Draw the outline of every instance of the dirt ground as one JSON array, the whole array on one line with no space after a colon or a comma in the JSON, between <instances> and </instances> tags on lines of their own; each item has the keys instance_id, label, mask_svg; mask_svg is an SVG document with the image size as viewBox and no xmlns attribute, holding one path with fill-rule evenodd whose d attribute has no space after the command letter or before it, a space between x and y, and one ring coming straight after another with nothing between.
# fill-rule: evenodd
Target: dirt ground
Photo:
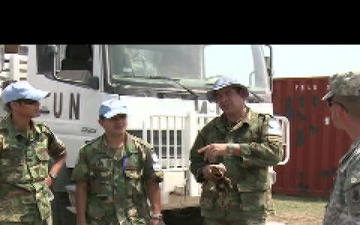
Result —
<instances>
[{"instance_id":1,"label":"dirt ground","mask_svg":"<svg viewBox=\"0 0 360 225\"><path fill-rule=\"evenodd\" d=\"M311 198L301 197L281 196L275 195L273 197L275 209L275 215L269 215L268 221L280 222L287 225L322 225L322 220L326 203L326 199Z\"/></svg>"},{"instance_id":2,"label":"dirt ground","mask_svg":"<svg viewBox=\"0 0 360 225\"><path fill-rule=\"evenodd\" d=\"M273 195L273 202L275 210L275 214L268 217L268 221L267 225L322 225L322 221L324 210L327 200L323 199L306 197L298 197L277 195ZM163 205L164 210L170 210L178 208L183 208L183 206L191 207L192 206L197 207L199 201L198 197L191 197L184 199L183 197L175 196L170 196L168 204ZM188 225L192 223L189 221Z\"/></svg>"},{"instance_id":3,"label":"dirt ground","mask_svg":"<svg viewBox=\"0 0 360 225\"><path fill-rule=\"evenodd\" d=\"M288 225L321 225L322 223L322 215L315 215L311 213L296 213L293 212L289 213L282 213L281 215L271 216L269 217L268 221L282 223Z\"/></svg>"}]
</instances>

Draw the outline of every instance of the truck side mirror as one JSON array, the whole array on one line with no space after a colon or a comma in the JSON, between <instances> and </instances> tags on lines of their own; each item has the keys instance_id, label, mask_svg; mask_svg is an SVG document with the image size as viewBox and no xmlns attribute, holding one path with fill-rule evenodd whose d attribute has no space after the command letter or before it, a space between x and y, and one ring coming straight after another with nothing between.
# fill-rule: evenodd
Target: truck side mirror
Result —
<instances>
[{"instance_id":1,"label":"truck side mirror","mask_svg":"<svg viewBox=\"0 0 360 225\"><path fill-rule=\"evenodd\" d=\"M57 46L55 45L47 45L45 48L45 55L50 56L54 56L58 53Z\"/></svg>"},{"instance_id":2,"label":"truck side mirror","mask_svg":"<svg viewBox=\"0 0 360 225\"><path fill-rule=\"evenodd\" d=\"M271 68L270 61L270 57L268 56L263 57L265 58L266 68L269 69Z\"/></svg>"},{"instance_id":3,"label":"truck side mirror","mask_svg":"<svg viewBox=\"0 0 360 225\"><path fill-rule=\"evenodd\" d=\"M0 72L2 72L4 67L5 55L5 47L4 45L0 45Z\"/></svg>"},{"instance_id":4,"label":"truck side mirror","mask_svg":"<svg viewBox=\"0 0 360 225\"><path fill-rule=\"evenodd\" d=\"M271 77L272 75L272 67L271 63L272 64L270 56L266 56L264 57L267 70L269 76Z\"/></svg>"},{"instance_id":5,"label":"truck side mirror","mask_svg":"<svg viewBox=\"0 0 360 225\"><path fill-rule=\"evenodd\" d=\"M273 50L271 45L265 45L266 48L267 46L269 50L269 54L265 56L264 56L267 70L269 78L270 88L272 91L273 74Z\"/></svg>"},{"instance_id":6,"label":"truck side mirror","mask_svg":"<svg viewBox=\"0 0 360 225\"><path fill-rule=\"evenodd\" d=\"M90 77L88 81L89 82L89 86L94 89L97 90L99 89L99 78L97 77Z\"/></svg>"}]
</instances>

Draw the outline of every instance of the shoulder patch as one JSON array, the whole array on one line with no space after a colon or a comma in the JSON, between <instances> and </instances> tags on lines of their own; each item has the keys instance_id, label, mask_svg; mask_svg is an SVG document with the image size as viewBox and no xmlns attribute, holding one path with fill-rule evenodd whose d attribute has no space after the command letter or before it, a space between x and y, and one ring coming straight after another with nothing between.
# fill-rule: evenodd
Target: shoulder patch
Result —
<instances>
[{"instance_id":1,"label":"shoulder patch","mask_svg":"<svg viewBox=\"0 0 360 225\"><path fill-rule=\"evenodd\" d=\"M153 167L154 171L160 171L161 169L161 165L158 157L156 153L153 151L151 154L152 159L153 163Z\"/></svg>"},{"instance_id":2,"label":"shoulder patch","mask_svg":"<svg viewBox=\"0 0 360 225\"><path fill-rule=\"evenodd\" d=\"M277 135L282 136L282 129L279 121L273 118L270 118L268 121L268 125L267 134L270 135Z\"/></svg>"},{"instance_id":3,"label":"shoulder patch","mask_svg":"<svg viewBox=\"0 0 360 225\"><path fill-rule=\"evenodd\" d=\"M280 123L275 119L270 119L268 123L270 125L268 126L274 129L281 129Z\"/></svg>"},{"instance_id":4,"label":"shoulder patch","mask_svg":"<svg viewBox=\"0 0 360 225\"><path fill-rule=\"evenodd\" d=\"M155 152L151 152L153 153L151 154L153 162L159 162L159 159L156 153Z\"/></svg>"},{"instance_id":5,"label":"shoulder patch","mask_svg":"<svg viewBox=\"0 0 360 225\"><path fill-rule=\"evenodd\" d=\"M152 145L144 140L140 138L133 135L130 136L134 139L135 143L135 145L141 146L143 150L142 151L146 150L144 151L148 152L145 154L150 154L152 163L153 170L156 171L161 171L162 167L161 166L160 161L155 151L154 150Z\"/></svg>"}]
</instances>

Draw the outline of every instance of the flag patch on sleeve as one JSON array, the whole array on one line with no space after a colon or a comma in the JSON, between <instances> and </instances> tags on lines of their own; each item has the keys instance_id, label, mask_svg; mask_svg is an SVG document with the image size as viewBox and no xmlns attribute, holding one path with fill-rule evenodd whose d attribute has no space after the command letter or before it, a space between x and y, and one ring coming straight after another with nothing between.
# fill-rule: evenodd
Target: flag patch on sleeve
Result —
<instances>
[{"instance_id":1,"label":"flag patch on sleeve","mask_svg":"<svg viewBox=\"0 0 360 225\"><path fill-rule=\"evenodd\" d=\"M280 124L278 120L274 119L270 119L268 122L268 126L267 133L269 135L277 135L282 136L282 129Z\"/></svg>"}]
</instances>

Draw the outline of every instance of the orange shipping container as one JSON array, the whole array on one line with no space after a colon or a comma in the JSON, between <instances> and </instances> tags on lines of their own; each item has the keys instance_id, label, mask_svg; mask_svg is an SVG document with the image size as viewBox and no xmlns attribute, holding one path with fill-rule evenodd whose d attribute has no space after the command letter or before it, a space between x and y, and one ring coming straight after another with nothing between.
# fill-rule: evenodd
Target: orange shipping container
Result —
<instances>
[{"instance_id":1,"label":"orange shipping container","mask_svg":"<svg viewBox=\"0 0 360 225\"><path fill-rule=\"evenodd\" d=\"M275 78L273 84L273 91L274 113L278 115L284 115L290 120L290 159L286 165L275 167L276 175L276 182L273 187L273 192L279 194L302 196L328 197L331 190L339 159L350 147L351 141L345 132L335 128L331 120L329 109L321 99L323 95L329 90L328 80L328 76L323 77L289 78Z\"/></svg>"}]
</instances>

